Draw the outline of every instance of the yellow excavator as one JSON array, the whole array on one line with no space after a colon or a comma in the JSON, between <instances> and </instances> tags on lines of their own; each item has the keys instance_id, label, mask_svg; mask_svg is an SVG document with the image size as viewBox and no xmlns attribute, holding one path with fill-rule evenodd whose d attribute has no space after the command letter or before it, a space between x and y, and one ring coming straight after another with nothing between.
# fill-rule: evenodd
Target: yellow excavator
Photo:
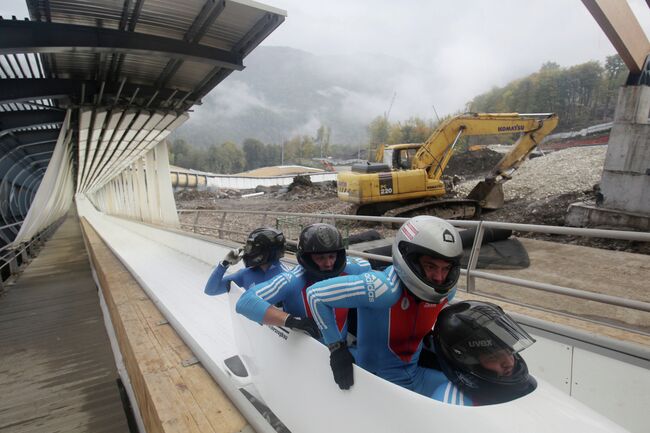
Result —
<instances>
[{"instance_id":1,"label":"yellow excavator","mask_svg":"<svg viewBox=\"0 0 650 433\"><path fill-rule=\"evenodd\" d=\"M413 214L427 213L446 218L471 218L479 215L482 209L497 209L503 206L504 201L502 183L510 179L512 174L535 148L558 124L558 116L552 113L521 114L517 113L467 113L449 119L440 124L424 144L404 144L380 147L377 156L381 162L377 163L354 164L349 172L340 172L337 177L338 196L340 200L357 204L357 215L409 216ZM466 199L441 199L447 192L441 178L458 142L462 136L521 134L511 149L492 170L489 175L472 190Z\"/></svg>"}]
</instances>

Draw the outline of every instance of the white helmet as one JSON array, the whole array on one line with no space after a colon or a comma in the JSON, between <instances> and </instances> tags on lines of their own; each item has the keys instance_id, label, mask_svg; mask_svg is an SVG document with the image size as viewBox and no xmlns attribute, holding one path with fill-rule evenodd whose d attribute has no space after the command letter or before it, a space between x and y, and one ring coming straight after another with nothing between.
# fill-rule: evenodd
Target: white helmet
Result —
<instances>
[{"instance_id":1,"label":"white helmet","mask_svg":"<svg viewBox=\"0 0 650 433\"><path fill-rule=\"evenodd\" d=\"M460 275L460 262L463 252L462 243L458 231L449 223L439 218L431 216L417 216L406 221L397 232L392 248L393 266L400 279L411 293L421 300L431 303L438 303L445 299L449 292L456 284ZM420 265L419 258L424 255L448 261L451 267L444 282L440 284L428 281Z\"/></svg>"}]
</instances>

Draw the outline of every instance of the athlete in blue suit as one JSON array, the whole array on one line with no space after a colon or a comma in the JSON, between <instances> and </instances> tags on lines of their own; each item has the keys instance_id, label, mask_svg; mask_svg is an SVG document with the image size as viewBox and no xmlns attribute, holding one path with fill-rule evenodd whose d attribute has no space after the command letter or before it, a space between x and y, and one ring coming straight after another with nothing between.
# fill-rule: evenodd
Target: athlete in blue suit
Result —
<instances>
[{"instance_id":1,"label":"athlete in blue suit","mask_svg":"<svg viewBox=\"0 0 650 433\"><path fill-rule=\"evenodd\" d=\"M316 321L331 352L330 361L335 380L341 389L347 389L353 384L352 363L356 361L359 366L385 379L427 396L431 396L436 388L447 379L442 372L417 366L424 336L431 330L441 309L453 295L460 272L460 259L462 255L462 244L457 230L450 224L438 218L420 215L405 222L397 233L392 249L393 264L383 272L371 272L360 275L340 277L316 283L307 290L307 296ZM357 345L353 357L335 324L333 308L357 308Z\"/></svg>"},{"instance_id":2,"label":"athlete in blue suit","mask_svg":"<svg viewBox=\"0 0 650 433\"><path fill-rule=\"evenodd\" d=\"M534 339L495 304L477 301L463 301L445 308L440 314L432 335L433 344L440 366L448 379L434 391L433 398L446 403L458 405L474 406L507 402L522 396L535 389L536 382L528 373L526 364L519 352L534 343Z\"/></svg>"},{"instance_id":3,"label":"athlete in blue suit","mask_svg":"<svg viewBox=\"0 0 650 433\"><path fill-rule=\"evenodd\" d=\"M347 257L340 233L332 225L319 223L308 226L301 232L297 253L299 265L289 271L281 273L271 280L256 285L241 296L236 306L237 312L259 323L300 329L317 338L321 335L312 318L312 312L307 302L306 289L312 283L339 275L364 273L371 270L369 262L361 259ZM335 324L339 332L343 330L347 317L347 309L339 309L333 313ZM282 310L273 306L282 302Z\"/></svg>"},{"instance_id":4,"label":"athlete in blue suit","mask_svg":"<svg viewBox=\"0 0 650 433\"><path fill-rule=\"evenodd\" d=\"M282 272L289 271L288 267L279 260L284 254L285 248L285 239L283 233L273 228L259 228L250 233L243 248L231 250L213 271L205 286L204 293L211 296L225 293L230 290L230 282L234 282L240 287L246 290L255 284L269 280ZM243 258L245 268L224 277L226 270L231 266L239 262Z\"/></svg>"}]
</instances>

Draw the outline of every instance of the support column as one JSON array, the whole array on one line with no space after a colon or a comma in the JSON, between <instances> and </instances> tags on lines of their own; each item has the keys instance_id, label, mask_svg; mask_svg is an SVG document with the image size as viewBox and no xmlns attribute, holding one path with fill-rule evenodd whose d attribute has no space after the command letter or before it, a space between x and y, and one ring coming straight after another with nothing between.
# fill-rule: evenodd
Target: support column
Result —
<instances>
[{"instance_id":1,"label":"support column","mask_svg":"<svg viewBox=\"0 0 650 433\"><path fill-rule=\"evenodd\" d=\"M154 149L156 164L157 182L160 201L160 211L163 224L175 227L179 227L179 221L171 183L168 155L167 144L163 139Z\"/></svg>"},{"instance_id":2,"label":"support column","mask_svg":"<svg viewBox=\"0 0 650 433\"><path fill-rule=\"evenodd\" d=\"M600 184L602 201L593 206L577 203L570 206L566 220L566 225L577 226L603 226L627 228L646 231L650 228L650 85L631 85L620 88L612 130L610 134L608 148Z\"/></svg>"},{"instance_id":3,"label":"support column","mask_svg":"<svg viewBox=\"0 0 650 433\"><path fill-rule=\"evenodd\" d=\"M145 155L145 168L146 188L148 201L148 205L151 221L153 224L161 224L159 198L156 171L154 155L152 150Z\"/></svg>"},{"instance_id":4,"label":"support column","mask_svg":"<svg viewBox=\"0 0 650 433\"><path fill-rule=\"evenodd\" d=\"M650 108L650 86L627 86L620 89L613 128L610 134L609 144L600 186L603 197L603 207L630 212L650 214L650 124L649 120Z\"/></svg>"}]
</instances>

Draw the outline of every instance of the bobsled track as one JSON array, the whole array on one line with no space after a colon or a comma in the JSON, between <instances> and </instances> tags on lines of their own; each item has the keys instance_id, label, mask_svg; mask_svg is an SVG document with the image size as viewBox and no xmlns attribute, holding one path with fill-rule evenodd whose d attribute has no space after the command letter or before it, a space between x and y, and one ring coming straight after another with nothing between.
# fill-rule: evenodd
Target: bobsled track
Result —
<instances>
[{"instance_id":1,"label":"bobsled track","mask_svg":"<svg viewBox=\"0 0 650 433\"><path fill-rule=\"evenodd\" d=\"M166 229L103 214L82 196L77 196L77 205L103 300L111 297L110 276L104 268L106 259L98 257L100 245L104 245L127 269L164 317L163 326L171 326L191 351L184 363L192 363L193 355L209 373L256 431L272 431L272 427L251 402L264 402L289 430L305 432L369 429L373 431L399 431L404 418L423 431L434 422L441 428L440 416L449 421L444 430L461 432L479 426L485 431L626 431L605 417L631 431L642 432L647 427L644 411L649 402L646 390L650 383L650 351L647 346L604 337L559 324L520 315L515 316L538 341L523 354L540 385L534 393L517 401L500 405L469 408L445 405L412 393L376 378L356 367L357 383L351 392L340 392L331 379L327 350L315 341L282 328L262 327L232 313L231 303L238 292L208 298L202 291L214 263L233 246L226 241L222 244L174 229ZM106 317L121 320L115 311L105 311L114 301L103 301ZM141 401L133 394L140 385L126 385L132 401ZM129 372L119 365L123 382L128 384ZM126 344L114 341L125 336L113 335L113 346ZM118 330L123 327L114 323L110 327Z\"/></svg>"},{"instance_id":2,"label":"bobsled track","mask_svg":"<svg viewBox=\"0 0 650 433\"><path fill-rule=\"evenodd\" d=\"M332 380L326 348L316 341L281 327L260 326L232 312L241 290L235 286L229 294L209 297L202 290L214 264L235 244L182 231L171 185L167 137L190 117L188 113L231 74L244 69L244 59L286 20L287 12L252 0L26 0L26 16L0 17L0 391L0 432L208 432L221 433L291 431L295 433L346 432L553 432L647 432L650 401L650 305L645 289L650 278L649 256L615 252L601 256L576 246L562 245L566 254L545 262L553 278L539 280L477 269L484 229L499 228L650 242L648 232L630 232L468 221L453 222L460 228L478 228L457 297L495 300L485 286L532 290L534 294L559 296L556 305L538 309L498 300L538 341L522 354L540 385L529 395L503 404L478 407L450 406L409 392L355 367L355 386L342 393ZM612 159L603 174L615 187L604 199L619 198L629 189L625 202L647 206L647 187L629 188L630 180L647 179L646 140L648 107L649 43L624 2L585 2L630 69L627 85L621 88L611 135L624 138L610 141ZM176 173L176 183L249 187L250 179ZM575 267L593 271L598 266L599 290L592 292L575 278ZM647 223L647 210L623 207L634 227ZM567 297L584 303L581 313L571 317L561 300ZM312 222L333 216L311 215ZM312 175L325 181L333 174Z\"/></svg>"}]
</instances>

